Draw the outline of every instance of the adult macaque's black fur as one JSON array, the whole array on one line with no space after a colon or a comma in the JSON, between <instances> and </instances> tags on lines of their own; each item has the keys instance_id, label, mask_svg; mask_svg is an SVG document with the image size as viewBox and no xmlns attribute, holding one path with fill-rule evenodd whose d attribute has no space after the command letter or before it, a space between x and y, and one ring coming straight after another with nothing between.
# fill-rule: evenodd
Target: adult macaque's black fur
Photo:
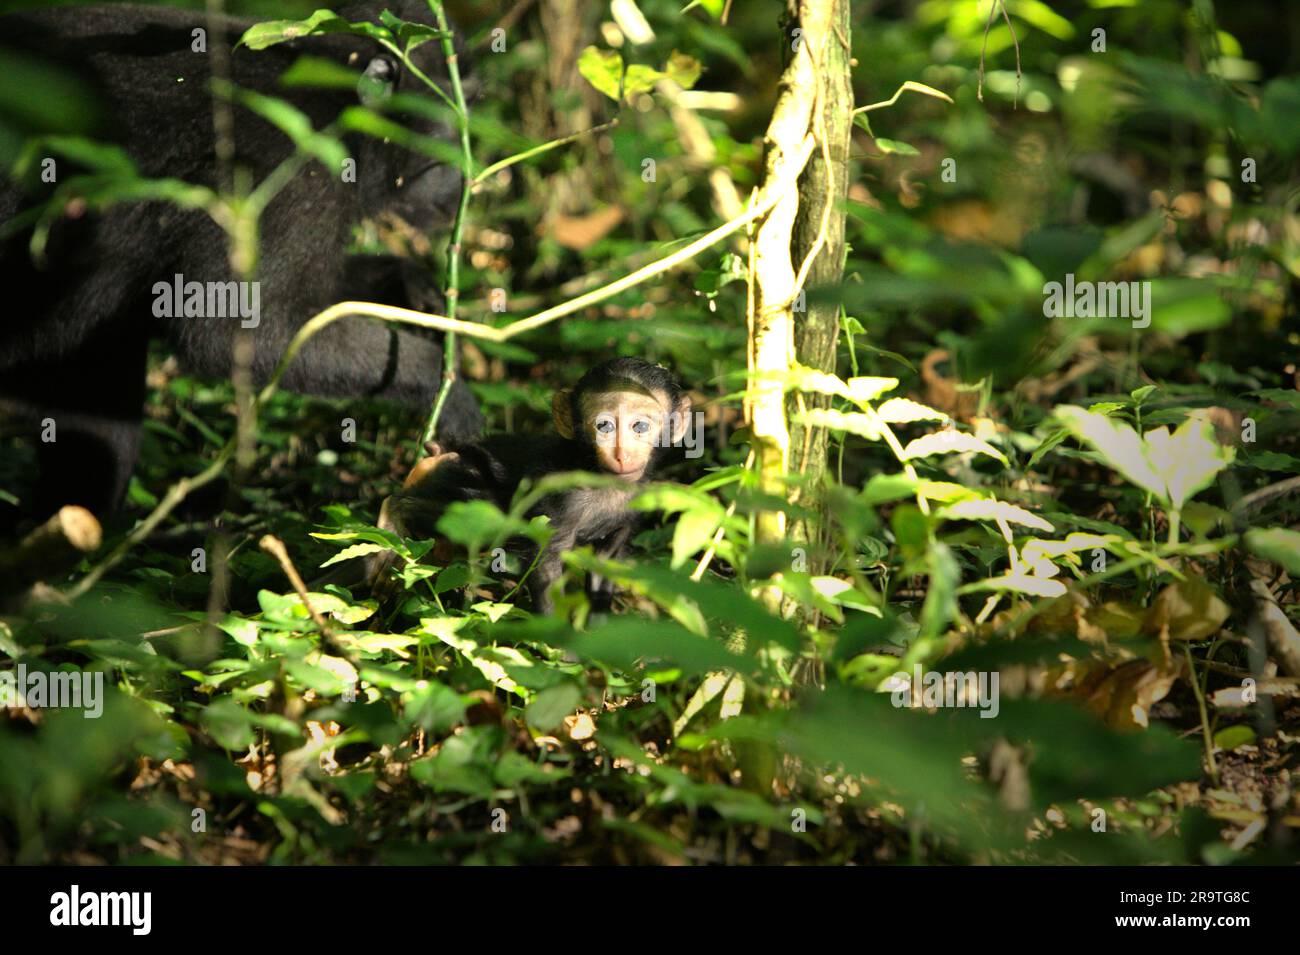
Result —
<instances>
[{"instance_id":1,"label":"adult macaque's black fur","mask_svg":"<svg viewBox=\"0 0 1300 955\"><path fill-rule=\"evenodd\" d=\"M143 403L147 340L165 336L188 370L205 377L229 376L238 318L154 318L154 284L180 274L186 282L232 281L226 236L204 213L153 202L118 204L99 214L71 212L52 229L43 266L31 260L28 231L0 246L0 278L11 303L0 325L0 405L35 420L54 418L58 441L38 444L43 475L36 510L77 502L104 511L119 503L135 461ZM297 329L312 315L338 300L379 298L405 305L400 260L352 260L346 253L352 228L363 217L394 213L422 231L443 228L453 219L462 179L458 170L378 139L351 135L345 140L356 165L355 183L313 160L295 175L268 206L260 222L260 324L250 330L255 381L265 382ZM218 186L208 53L192 52L192 30L209 26L202 12L151 7L107 6L35 10L0 18L0 43L62 67L98 89L105 110L95 137L124 147L145 176ZM283 382L287 388L328 396L380 396L428 408L441 382L442 348L431 336L354 316L339 321L316 335L294 361ZM331 34L255 51L240 47L229 56L234 85L290 101L321 129L359 99L355 89L283 88L278 78L300 56L326 57L360 74L368 70L393 79L393 91L418 92L425 88L379 46L362 38ZM287 136L242 107L234 106L235 162L258 184L293 151ZM464 441L478 434L482 418L466 386L458 383L442 413L440 437ZM43 199L54 185L0 183L0 223ZM348 20L376 20L385 7L406 19L430 22L423 0L383 0L340 12ZM445 82L446 66L437 41L421 45L415 55L426 75ZM207 36L208 47L233 44L253 21L226 18L227 36ZM448 137L450 130L407 118L406 126ZM58 159L60 182L74 174L74 162Z\"/></svg>"},{"instance_id":2,"label":"adult macaque's black fur","mask_svg":"<svg viewBox=\"0 0 1300 955\"><path fill-rule=\"evenodd\" d=\"M553 404L561 434L537 435L498 434L471 443L445 445L427 473L411 476L405 488L385 501L379 525L415 539L437 538L437 522L451 503L486 499L506 512L524 480L533 485L545 476L566 472L609 473L608 456L599 454L589 426L598 411L616 408L623 390L636 397L653 396L661 405L665 419L672 417L671 438L650 447L643 471L634 479L626 479L626 486L578 488L546 495L530 510L528 516L547 515L553 533L528 582L537 612L548 613L553 605L547 589L562 575L564 552L590 544L599 557L615 558L623 551L640 522L640 515L626 504L656 472L679 441L691 411L691 400L666 369L640 359L619 357L591 369L572 390L558 393ZM527 568L538 554L530 540L511 541L510 545ZM594 606L607 606L611 591L606 581L590 581ZM371 579L387 573L387 560L372 564Z\"/></svg>"}]
</instances>

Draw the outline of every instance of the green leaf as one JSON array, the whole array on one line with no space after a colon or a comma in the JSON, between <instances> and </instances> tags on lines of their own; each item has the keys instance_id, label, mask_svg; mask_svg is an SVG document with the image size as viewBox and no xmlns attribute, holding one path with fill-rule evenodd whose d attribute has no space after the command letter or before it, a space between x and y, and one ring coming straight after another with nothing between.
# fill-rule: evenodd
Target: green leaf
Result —
<instances>
[{"instance_id":1,"label":"green leaf","mask_svg":"<svg viewBox=\"0 0 1300 955\"><path fill-rule=\"evenodd\" d=\"M599 627L577 636L572 643L572 649L585 659L601 661L624 670L634 670L639 660L647 659L676 663L688 677L703 674L714 670L738 668L745 664L746 658L728 651L722 642L714 638L695 635L673 621L644 619L628 616L612 618Z\"/></svg>"},{"instance_id":2,"label":"green leaf","mask_svg":"<svg viewBox=\"0 0 1300 955\"><path fill-rule=\"evenodd\" d=\"M908 476L901 474L877 474L871 477L863 489L862 498L868 505L875 505L911 497L916 493L916 482Z\"/></svg>"},{"instance_id":3,"label":"green leaf","mask_svg":"<svg viewBox=\"0 0 1300 955\"><path fill-rule=\"evenodd\" d=\"M404 712L409 720L428 731L440 734L445 733L464 722L466 706L460 695L444 684L434 681L430 681L405 694Z\"/></svg>"},{"instance_id":4,"label":"green leaf","mask_svg":"<svg viewBox=\"0 0 1300 955\"><path fill-rule=\"evenodd\" d=\"M605 51L589 45L581 54L578 63L579 72L598 91L616 101L620 100L624 67L621 55L614 51Z\"/></svg>"},{"instance_id":5,"label":"green leaf","mask_svg":"<svg viewBox=\"0 0 1300 955\"><path fill-rule=\"evenodd\" d=\"M1171 435L1165 427L1146 433L1144 440L1149 449L1149 457L1160 472L1167 489L1166 497L1175 509L1181 509L1185 501L1211 485L1219 472L1226 468L1233 458L1234 450L1218 443L1212 424L1204 417L1188 418Z\"/></svg>"},{"instance_id":6,"label":"green leaf","mask_svg":"<svg viewBox=\"0 0 1300 955\"><path fill-rule=\"evenodd\" d=\"M1245 536L1246 548L1258 556L1275 563L1287 570L1294 577L1300 578L1300 533L1281 527L1248 530Z\"/></svg>"},{"instance_id":7,"label":"green leaf","mask_svg":"<svg viewBox=\"0 0 1300 955\"><path fill-rule=\"evenodd\" d=\"M700 508L707 508L711 505L717 506L717 502L705 492L709 488L685 487L673 484L656 484L649 486L632 499L629 506L636 510L661 511L670 514Z\"/></svg>"},{"instance_id":8,"label":"green leaf","mask_svg":"<svg viewBox=\"0 0 1300 955\"><path fill-rule=\"evenodd\" d=\"M245 750L254 740L253 721L248 711L229 697L223 697L204 708L200 718L200 724L223 749L234 751Z\"/></svg>"},{"instance_id":9,"label":"green leaf","mask_svg":"<svg viewBox=\"0 0 1300 955\"><path fill-rule=\"evenodd\" d=\"M380 16L382 24L395 34L399 46L408 54L426 42L451 37L450 33L441 31L432 25L402 20L385 9Z\"/></svg>"},{"instance_id":10,"label":"green leaf","mask_svg":"<svg viewBox=\"0 0 1300 955\"><path fill-rule=\"evenodd\" d=\"M301 56L280 77L280 84L287 87L303 87L349 89L355 89L364 75L329 59L311 56Z\"/></svg>"},{"instance_id":11,"label":"green leaf","mask_svg":"<svg viewBox=\"0 0 1300 955\"><path fill-rule=\"evenodd\" d=\"M318 9L305 20L282 20L259 23L249 28L243 35L236 46L246 46L253 50L261 50L277 44L292 41L306 36L345 33L377 39L391 39L391 33L378 25L366 22L350 23L328 9Z\"/></svg>"},{"instance_id":12,"label":"green leaf","mask_svg":"<svg viewBox=\"0 0 1300 955\"><path fill-rule=\"evenodd\" d=\"M503 513L494 505L486 501L453 502L436 524L439 533L455 543L462 544L472 551L478 551L491 542L504 539L519 532L524 525L520 522Z\"/></svg>"},{"instance_id":13,"label":"green leaf","mask_svg":"<svg viewBox=\"0 0 1300 955\"><path fill-rule=\"evenodd\" d=\"M385 552L391 549L384 545L362 542L346 548L324 562L320 565L322 569L337 563L379 552Z\"/></svg>"},{"instance_id":14,"label":"green leaf","mask_svg":"<svg viewBox=\"0 0 1300 955\"><path fill-rule=\"evenodd\" d=\"M1300 457L1287 454L1269 451L1260 451L1246 456L1242 463L1252 467L1264 470L1294 473L1300 473Z\"/></svg>"},{"instance_id":15,"label":"green leaf","mask_svg":"<svg viewBox=\"0 0 1300 955\"><path fill-rule=\"evenodd\" d=\"M960 570L950 549L944 544L936 543L931 550L929 557L930 571L929 587L920 617L920 635L924 638L933 638L942 634L957 612L958 607L956 589L960 576Z\"/></svg>"},{"instance_id":16,"label":"green leaf","mask_svg":"<svg viewBox=\"0 0 1300 955\"><path fill-rule=\"evenodd\" d=\"M670 56L664 68L664 74L683 89L692 89L702 73L702 67L699 61L693 57L674 50Z\"/></svg>"},{"instance_id":17,"label":"green leaf","mask_svg":"<svg viewBox=\"0 0 1300 955\"><path fill-rule=\"evenodd\" d=\"M887 154L893 154L905 156L913 156L920 155L919 150L907 143L900 141L880 137L876 137L874 141L877 147L883 152Z\"/></svg>"},{"instance_id":18,"label":"green leaf","mask_svg":"<svg viewBox=\"0 0 1300 955\"><path fill-rule=\"evenodd\" d=\"M835 375L800 365L796 365L789 372L789 386L796 390L823 394L845 398L852 398L848 384Z\"/></svg>"},{"instance_id":19,"label":"green leaf","mask_svg":"<svg viewBox=\"0 0 1300 955\"><path fill-rule=\"evenodd\" d=\"M214 81L213 88L217 93L242 105L277 127L282 132L291 139L297 149L317 159L332 172L338 172L348 157L348 151L341 142L333 137L314 130L307 115L285 101L266 96L257 92L237 87L227 82Z\"/></svg>"},{"instance_id":20,"label":"green leaf","mask_svg":"<svg viewBox=\"0 0 1300 955\"><path fill-rule=\"evenodd\" d=\"M950 104L954 103L951 97L947 94L935 88L913 80L908 80L903 83L900 89L918 93L939 99Z\"/></svg>"},{"instance_id":21,"label":"green leaf","mask_svg":"<svg viewBox=\"0 0 1300 955\"><path fill-rule=\"evenodd\" d=\"M928 520L915 505L908 504L896 508L891 515L891 528L905 559L911 560L925 554L930 542L930 530Z\"/></svg>"},{"instance_id":22,"label":"green leaf","mask_svg":"<svg viewBox=\"0 0 1300 955\"><path fill-rule=\"evenodd\" d=\"M679 567L694 554L704 549L716 531L723 517L723 509L714 501L711 508L699 507L683 512L678 519L673 538L671 567L675 568Z\"/></svg>"},{"instance_id":23,"label":"green leaf","mask_svg":"<svg viewBox=\"0 0 1300 955\"><path fill-rule=\"evenodd\" d=\"M1145 455L1141 439L1133 428L1103 415L1075 406L1066 405L1056 408L1056 415L1075 436L1098 452L1106 464L1134 484L1148 491L1162 500L1167 500L1167 491L1163 481Z\"/></svg>"},{"instance_id":24,"label":"green leaf","mask_svg":"<svg viewBox=\"0 0 1300 955\"><path fill-rule=\"evenodd\" d=\"M1257 737L1253 728L1247 724L1238 724L1221 729L1214 734L1213 741L1215 746L1224 751L1230 751L1240 746L1255 743Z\"/></svg>"},{"instance_id":25,"label":"green leaf","mask_svg":"<svg viewBox=\"0 0 1300 955\"><path fill-rule=\"evenodd\" d=\"M525 708L525 719L530 725L542 730L552 730L562 725L564 718L576 710L583 696L579 686L567 681L539 692Z\"/></svg>"},{"instance_id":26,"label":"green leaf","mask_svg":"<svg viewBox=\"0 0 1300 955\"><path fill-rule=\"evenodd\" d=\"M491 798L495 788L492 777L492 768L497 761L495 750L495 735L491 726L470 727L448 738L433 756L414 760L408 765L411 778L438 791L454 791L481 798Z\"/></svg>"},{"instance_id":27,"label":"green leaf","mask_svg":"<svg viewBox=\"0 0 1300 955\"><path fill-rule=\"evenodd\" d=\"M1030 470L1049 452L1070 436L1070 431L1065 428L1058 428L1048 434L1040 443L1038 448L1034 451L1026 465L1026 470Z\"/></svg>"},{"instance_id":28,"label":"green leaf","mask_svg":"<svg viewBox=\"0 0 1300 955\"><path fill-rule=\"evenodd\" d=\"M665 74L651 67L640 64L633 64L628 67L624 79L624 98L629 98L635 93L646 93L651 91L659 80L664 78Z\"/></svg>"},{"instance_id":29,"label":"green leaf","mask_svg":"<svg viewBox=\"0 0 1300 955\"><path fill-rule=\"evenodd\" d=\"M412 551L401 538L392 532L373 527L357 527L349 530L336 532L311 532L311 536L321 540L353 540L366 542L375 545L379 548L393 551L407 557L412 557Z\"/></svg>"},{"instance_id":30,"label":"green leaf","mask_svg":"<svg viewBox=\"0 0 1300 955\"><path fill-rule=\"evenodd\" d=\"M137 176L138 172L134 162L126 152L119 147L73 136L46 136L40 141L45 148L96 171L127 177Z\"/></svg>"},{"instance_id":31,"label":"green leaf","mask_svg":"<svg viewBox=\"0 0 1300 955\"><path fill-rule=\"evenodd\" d=\"M683 14L697 6L701 7L715 20L720 20L725 7L726 0L693 0L681 9Z\"/></svg>"},{"instance_id":32,"label":"green leaf","mask_svg":"<svg viewBox=\"0 0 1300 955\"><path fill-rule=\"evenodd\" d=\"M283 664L287 673L299 684L327 696L338 696L350 681L345 681L339 674L323 667L300 660L286 659Z\"/></svg>"},{"instance_id":33,"label":"green leaf","mask_svg":"<svg viewBox=\"0 0 1300 955\"><path fill-rule=\"evenodd\" d=\"M529 785L534 786L557 783L571 776L571 770L561 769L553 763L538 764L528 757L513 750L507 750L493 768L493 780L501 786L514 789Z\"/></svg>"},{"instance_id":34,"label":"green leaf","mask_svg":"<svg viewBox=\"0 0 1300 955\"><path fill-rule=\"evenodd\" d=\"M413 132L403 125L362 106L346 108L335 123L341 130L360 132L373 138L395 142L400 146L450 165L466 173L463 156L458 147L434 136L425 136Z\"/></svg>"},{"instance_id":35,"label":"green leaf","mask_svg":"<svg viewBox=\"0 0 1300 955\"><path fill-rule=\"evenodd\" d=\"M1026 594L1046 598L1057 598L1067 593L1065 585L1057 579L1022 573L1008 573L965 585L961 589L962 594L987 591L1005 591Z\"/></svg>"}]
</instances>

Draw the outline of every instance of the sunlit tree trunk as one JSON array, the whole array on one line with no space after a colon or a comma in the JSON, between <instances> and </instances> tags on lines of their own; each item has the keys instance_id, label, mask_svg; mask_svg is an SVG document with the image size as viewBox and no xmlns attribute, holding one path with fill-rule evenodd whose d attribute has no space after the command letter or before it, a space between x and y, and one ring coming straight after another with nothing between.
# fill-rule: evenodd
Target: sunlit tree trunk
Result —
<instances>
[{"instance_id":1,"label":"sunlit tree trunk","mask_svg":"<svg viewBox=\"0 0 1300 955\"><path fill-rule=\"evenodd\" d=\"M799 183L800 204L793 237L793 259L797 269L812 253L803 287L807 290L838 283L842 277L846 255L844 202L847 198L853 105L849 11L849 0L834 0L830 14L831 30L813 52L818 66L817 78L820 107L815 104L813 120L817 146ZM795 312L795 349L799 364L830 373L835 373L839 325L838 306L828 302L808 302L806 312ZM790 468L808 479L807 488L820 488L827 466L827 431L823 428L809 428L792 420ZM819 394L792 396L787 408L792 413L800 407L827 407L831 398ZM816 530L797 521L789 536L798 541L814 541ZM802 500L812 507L819 502Z\"/></svg>"},{"instance_id":2,"label":"sunlit tree trunk","mask_svg":"<svg viewBox=\"0 0 1300 955\"><path fill-rule=\"evenodd\" d=\"M748 411L761 490L774 495L788 496L787 476L792 466L824 472L825 439L796 430L799 445L793 444L783 385L786 374L798 358L817 368L833 370L837 324L835 310L824 307L796 312L801 286L835 279L842 270L844 253L842 197L846 189L848 129L852 104L848 82L848 0L788 0L786 39L791 49L765 140L765 168L759 198L780 197L772 211L758 226L752 246ZM768 511L756 518L756 544L785 542L790 533L784 513ZM780 600L774 592L764 598L774 608Z\"/></svg>"}]
</instances>

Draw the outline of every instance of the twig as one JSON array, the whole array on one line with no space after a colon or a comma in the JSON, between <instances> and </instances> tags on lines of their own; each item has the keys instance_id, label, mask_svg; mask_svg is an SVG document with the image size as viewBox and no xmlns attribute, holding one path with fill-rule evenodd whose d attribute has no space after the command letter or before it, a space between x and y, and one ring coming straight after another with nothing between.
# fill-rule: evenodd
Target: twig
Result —
<instances>
[{"instance_id":1,"label":"twig","mask_svg":"<svg viewBox=\"0 0 1300 955\"><path fill-rule=\"evenodd\" d=\"M979 101L983 102L982 90L985 72L985 60L989 31L997 10L1000 7L1012 37L1016 58L1016 93L1012 108L1018 107L1018 98L1022 74L1018 39L1008 16L1004 0L992 0L989 18L986 24L980 58L977 89L977 97Z\"/></svg>"},{"instance_id":2,"label":"twig","mask_svg":"<svg viewBox=\"0 0 1300 955\"><path fill-rule=\"evenodd\" d=\"M1276 498L1300 491L1300 476L1280 481L1255 490L1243 496L1235 503L1231 509L1234 515L1243 515L1250 510L1255 509Z\"/></svg>"},{"instance_id":3,"label":"twig","mask_svg":"<svg viewBox=\"0 0 1300 955\"><path fill-rule=\"evenodd\" d=\"M911 81L906 81L898 88L892 97L887 100L855 108L852 112L853 115L872 111L890 106L897 102L903 92L912 91L942 99L949 103L953 103L952 99L941 91L933 89Z\"/></svg>"},{"instance_id":4,"label":"twig","mask_svg":"<svg viewBox=\"0 0 1300 955\"><path fill-rule=\"evenodd\" d=\"M505 158L485 168L472 178L471 185L477 185L487 180L494 174L518 163L575 141L583 137L615 127L619 125L619 119L616 117L608 122L548 142Z\"/></svg>"},{"instance_id":5,"label":"twig","mask_svg":"<svg viewBox=\"0 0 1300 955\"><path fill-rule=\"evenodd\" d=\"M1217 784L1218 780L1218 772L1213 750L1213 744L1208 713L1205 700L1205 695L1198 681L1197 675L1189 643L1183 644L1189 672L1189 682L1192 688L1198 705L1208 770L1212 780Z\"/></svg>"},{"instance_id":6,"label":"twig","mask_svg":"<svg viewBox=\"0 0 1300 955\"><path fill-rule=\"evenodd\" d=\"M275 558L298 595L311 618L320 630L324 638L333 644L334 638L328 623L321 613L316 609L311 601L305 584L293 563L283 542L273 535L267 534L262 537L259 543L260 548Z\"/></svg>"},{"instance_id":7,"label":"twig","mask_svg":"<svg viewBox=\"0 0 1300 955\"><path fill-rule=\"evenodd\" d=\"M470 141L468 108L461 81L458 57L441 0L429 0L439 29L443 34L441 44L451 84L457 119L463 167L461 194L448 247L446 272L445 295L448 318L456 318L459 294L459 275L464 227L470 196L474 181L472 177L473 155ZM444 349L444 367L442 384L416 450L417 459L424 455L424 446L435 437L437 422L457 375L457 352L456 331L447 332Z\"/></svg>"},{"instance_id":8,"label":"twig","mask_svg":"<svg viewBox=\"0 0 1300 955\"><path fill-rule=\"evenodd\" d=\"M735 512L738 498L735 498L729 505L719 526L691 576L693 582L701 580L709 565L724 534L726 522ZM744 468L747 472L751 468L754 460L754 453L752 448L747 457Z\"/></svg>"},{"instance_id":9,"label":"twig","mask_svg":"<svg viewBox=\"0 0 1300 955\"><path fill-rule=\"evenodd\" d=\"M496 29L509 30L515 25L534 4L537 0L518 0L514 7L503 16L492 29L485 32L475 44L475 50L481 49L489 43Z\"/></svg>"},{"instance_id":10,"label":"twig","mask_svg":"<svg viewBox=\"0 0 1300 955\"><path fill-rule=\"evenodd\" d=\"M1291 676L1300 676L1300 635L1280 606L1264 578L1252 570L1251 575L1250 590L1254 605L1254 615L1263 629L1267 646L1274 656L1282 673Z\"/></svg>"}]
</instances>

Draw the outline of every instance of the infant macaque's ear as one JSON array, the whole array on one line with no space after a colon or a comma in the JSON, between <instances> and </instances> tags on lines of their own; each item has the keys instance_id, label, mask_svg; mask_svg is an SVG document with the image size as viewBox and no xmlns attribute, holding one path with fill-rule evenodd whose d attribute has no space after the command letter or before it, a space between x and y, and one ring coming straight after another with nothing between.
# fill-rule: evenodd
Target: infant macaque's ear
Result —
<instances>
[{"instance_id":1,"label":"infant macaque's ear","mask_svg":"<svg viewBox=\"0 0 1300 955\"><path fill-rule=\"evenodd\" d=\"M682 394L677 400L670 415L670 436L672 444L677 444L684 438L689 428L693 405L689 394Z\"/></svg>"},{"instance_id":2,"label":"infant macaque's ear","mask_svg":"<svg viewBox=\"0 0 1300 955\"><path fill-rule=\"evenodd\" d=\"M557 431L564 438L571 439L575 438L575 426L572 415L572 389L561 389L554 394L552 401L552 411L554 423Z\"/></svg>"}]
</instances>

